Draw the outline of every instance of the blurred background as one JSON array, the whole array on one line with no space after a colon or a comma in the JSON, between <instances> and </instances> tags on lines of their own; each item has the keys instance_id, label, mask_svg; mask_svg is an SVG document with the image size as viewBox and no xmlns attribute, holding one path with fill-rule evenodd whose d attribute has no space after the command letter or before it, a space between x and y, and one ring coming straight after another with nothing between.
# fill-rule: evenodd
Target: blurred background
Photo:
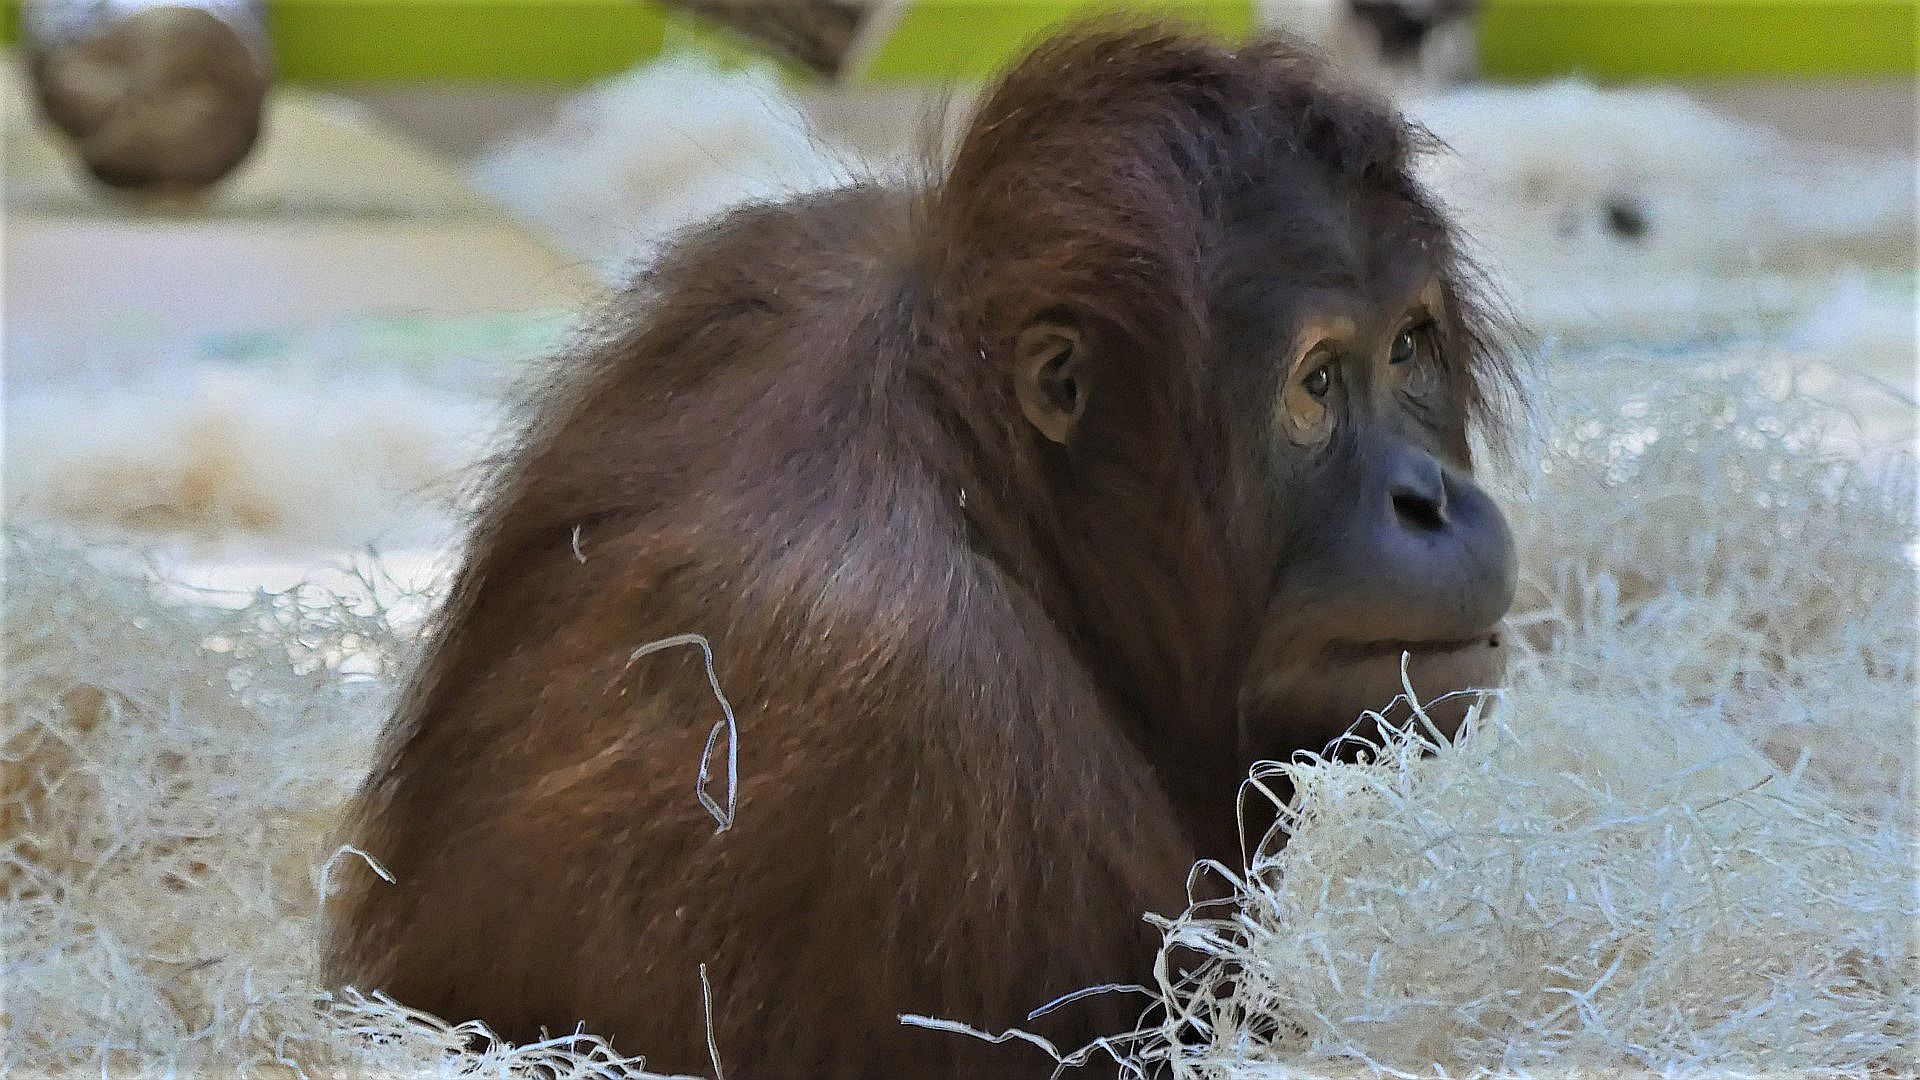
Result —
<instances>
[{"instance_id":1,"label":"blurred background","mask_svg":"<svg viewBox=\"0 0 1920 1080\"><path fill-rule=\"evenodd\" d=\"M1270 26L1303 35L1438 134L1451 150L1427 163L1426 179L1464 220L1489 271L1527 327L1544 371L1594 353L1697 364L1738 352L1827 379L1861 414L1863 437L1900 444L1912 438L1917 9L1907 0L1224 0L1132 5L982 0L175 0L16 0L5 5L5 500L9 518L138 540L185 578L246 586L311 578L342 553L374 548L399 575L427 581L443 560L478 465L512 419L512 392L663 239L733 203L910 167L965 108L979 82L1050 25L1084 11L1125 6L1174 14L1236 36Z\"/></svg>"}]
</instances>

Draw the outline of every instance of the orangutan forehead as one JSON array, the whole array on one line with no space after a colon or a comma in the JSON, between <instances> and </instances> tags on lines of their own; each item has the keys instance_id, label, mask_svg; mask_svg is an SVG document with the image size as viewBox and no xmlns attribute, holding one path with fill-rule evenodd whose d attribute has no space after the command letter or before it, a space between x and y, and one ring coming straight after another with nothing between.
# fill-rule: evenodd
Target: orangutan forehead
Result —
<instances>
[{"instance_id":1,"label":"orangutan forehead","mask_svg":"<svg viewBox=\"0 0 1920 1080\"><path fill-rule=\"evenodd\" d=\"M1291 318L1309 312L1367 321L1364 314L1384 308L1403 309L1424 305L1438 315L1447 292L1449 265L1445 235L1436 227L1412 218L1397 222L1359 221L1343 213L1295 215L1270 221L1227 240L1213 276L1213 303L1226 315L1286 314Z\"/></svg>"},{"instance_id":2,"label":"orangutan forehead","mask_svg":"<svg viewBox=\"0 0 1920 1080\"><path fill-rule=\"evenodd\" d=\"M1235 193L1222 220L1219 266L1258 274L1283 276L1300 285L1321 284L1361 291L1377 280L1394 288L1404 288L1407 278L1440 274L1451 246L1445 221L1412 186L1384 182L1356 184L1309 159L1275 162L1268 174Z\"/></svg>"},{"instance_id":3,"label":"orangutan forehead","mask_svg":"<svg viewBox=\"0 0 1920 1080\"><path fill-rule=\"evenodd\" d=\"M1404 328L1409 321L1427 317L1443 321L1446 311L1445 291L1438 277L1405 282L1401 288L1364 294L1348 289L1305 290L1295 294L1271 312L1269 326L1276 339L1289 344L1284 350L1297 357L1325 345L1346 346L1371 335L1390 334Z\"/></svg>"}]
</instances>

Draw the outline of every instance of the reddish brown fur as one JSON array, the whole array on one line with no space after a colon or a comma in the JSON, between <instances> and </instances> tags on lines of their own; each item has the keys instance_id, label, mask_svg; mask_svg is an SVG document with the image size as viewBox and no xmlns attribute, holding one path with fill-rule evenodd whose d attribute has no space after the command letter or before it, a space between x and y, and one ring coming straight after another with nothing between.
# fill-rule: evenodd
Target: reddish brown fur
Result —
<instances>
[{"instance_id":1,"label":"reddish brown fur","mask_svg":"<svg viewBox=\"0 0 1920 1080\"><path fill-rule=\"evenodd\" d=\"M333 967L337 978L460 1021L477 1016L517 1040L582 1023L663 1070L708 1070L697 968L707 964L714 990L714 1037L730 1077L999 1076L1040 1062L1033 1051L900 1026L897 1013L930 1013L997 1030L1067 990L1146 978L1157 941L1142 913L1178 911L1192 860L1224 851L1241 759L1231 699L1261 614L1264 546L1235 512L1255 477L1221 450L1222 390L1204 367L1210 268L1246 186L1305 161L1333 188L1372 186L1423 207L1405 179L1406 133L1385 113L1331 91L1312 62L1281 45L1237 51L1167 29L1096 29L1049 45L1011 74L971 128L945 182L922 195L868 186L737 213L688 239L641 283L619 333L588 352L494 502L365 800L357 838L398 877L346 897ZM1131 479L1098 498L1099 516L1051 500L1059 467L1025 425L996 363L1022 324L1065 305L1096 327L1127 386L1101 423L1130 434L1107 448ZM629 660L636 646L687 630L708 635L739 717L742 779L736 826L718 834L693 782L716 707L692 649ZM1109 996L1033 1024L1068 1042L1131 1027L1140 1000Z\"/></svg>"}]
</instances>

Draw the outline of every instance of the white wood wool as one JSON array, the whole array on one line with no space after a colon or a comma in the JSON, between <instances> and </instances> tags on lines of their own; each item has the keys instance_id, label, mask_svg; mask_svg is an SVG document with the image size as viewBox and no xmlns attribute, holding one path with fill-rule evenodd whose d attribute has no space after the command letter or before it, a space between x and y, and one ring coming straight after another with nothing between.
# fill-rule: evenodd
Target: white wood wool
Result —
<instances>
[{"instance_id":1,"label":"white wood wool","mask_svg":"<svg viewBox=\"0 0 1920 1080\"><path fill-rule=\"evenodd\" d=\"M468 171L472 183L564 249L593 260L610 282L622 282L672 234L742 202L767 200L845 183L855 172L850 154L815 137L771 70L757 67L724 70L700 56L674 56L648 64L595 85L564 104L552 123L509 136L483 154Z\"/></svg>"},{"instance_id":2,"label":"white wood wool","mask_svg":"<svg viewBox=\"0 0 1920 1080\"><path fill-rule=\"evenodd\" d=\"M1915 165L1910 159L1793 142L1770 128L1721 116L1671 88L1602 88L1572 80L1531 86L1462 88L1409 104L1409 114L1445 145L1423 162L1423 178L1451 209L1525 322L1542 335L1586 340L1689 339L1773 329L1831 301L1843 267L1885 277L1886 304L1910 310L1910 269L1914 261Z\"/></svg>"},{"instance_id":3,"label":"white wood wool","mask_svg":"<svg viewBox=\"0 0 1920 1080\"><path fill-rule=\"evenodd\" d=\"M375 601L377 569L352 596L297 589L283 594L227 595L192 604L162 594L125 551L86 548L49 534L8 530L4 657L7 674L0 735L0 945L7 959L0 1024L0 1074L43 1076L493 1076L506 1078L641 1077L644 1070L588 1036L521 1048L487 1042L482 1031L417 1017L390 1003L329 999L318 983L321 889L352 855L334 855L343 803L369 765L376 736L413 646L414 627L398 626Z\"/></svg>"},{"instance_id":4,"label":"white wood wool","mask_svg":"<svg viewBox=\"0 0 1920 1080\"><path fill-rule=\"evenodd\" d=\"M1642 361L1586 359L1588 374L1551 421L1542 469L1513 481L1529 591L1515 620L1527 650L1508 696L1457 743L1422 757L1417 739L1392 743L1372 765L1330 764L1307 756L1286 766L1299 789L1285 848L1261 847L1236 903L1171 920L1168 939L1213 958L1191 977L1169 969L1158 989L1181 1021L1116 1041L1115 1050L1186 1076L1567 1074L1571 1071L1909 1073L1916 1069L1913 844L1912 462L1829 452L1820 429L1841 418L1793 388L1707 364L1677 365L1654 387ZM318 895L336 823L413 642L368 596L260 595L238 610L163 599L136 574L39 538L14 538L7 566L0 912L8 960L0 1069L20 1073L455 1074L470 1067L495 1075L639 1075L641 1047L608 1048L585 1037L520 1049L483 1041L385 1002L329 1002L315 981ZM742 724L744 784L751 785L751 724ZM346 854L329 873L367 872Z\"/></svg>"},{"instance_id":5,"label":"white wood wool","mask_svg":"<svg viewBox=\"0 0 1920 1080\"><path fill-rule=\"evenodd\" d=\"M8 445L5 463L6 507L18 516L96 529L182 535L209 542L239 534L291 546L348 548L367 543L434 543L449 535L465 469L481 458L501 420L502 406L486 396L446 389L404 372L303 372L275 366L165 364L123 381L61 380L11 386L5 405Z\"/></svg>"}]
</instances>

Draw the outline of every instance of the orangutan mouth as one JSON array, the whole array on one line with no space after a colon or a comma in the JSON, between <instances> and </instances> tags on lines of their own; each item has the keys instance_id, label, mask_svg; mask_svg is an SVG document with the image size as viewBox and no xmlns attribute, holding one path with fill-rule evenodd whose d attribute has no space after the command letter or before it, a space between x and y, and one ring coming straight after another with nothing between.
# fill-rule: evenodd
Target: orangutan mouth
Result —
<instances>
[{"instance_id":1,"label":"orangutan mouth","mask_svg":"<svg viewBox=\"0 0 1920 1080\"><path fill-rule=\"evenodd\" d=\"M1488 633L1465 638L1445 640L1423 640L1391 639L1362 641L1347 639L1333 639L1322 649L1324 660L1334 663L1350 663L1404 654L1419 656L1430 656L1461 652L1480 648L1497 649L1501 646L1498 633Z\"/></svg>"}]
</instances>

